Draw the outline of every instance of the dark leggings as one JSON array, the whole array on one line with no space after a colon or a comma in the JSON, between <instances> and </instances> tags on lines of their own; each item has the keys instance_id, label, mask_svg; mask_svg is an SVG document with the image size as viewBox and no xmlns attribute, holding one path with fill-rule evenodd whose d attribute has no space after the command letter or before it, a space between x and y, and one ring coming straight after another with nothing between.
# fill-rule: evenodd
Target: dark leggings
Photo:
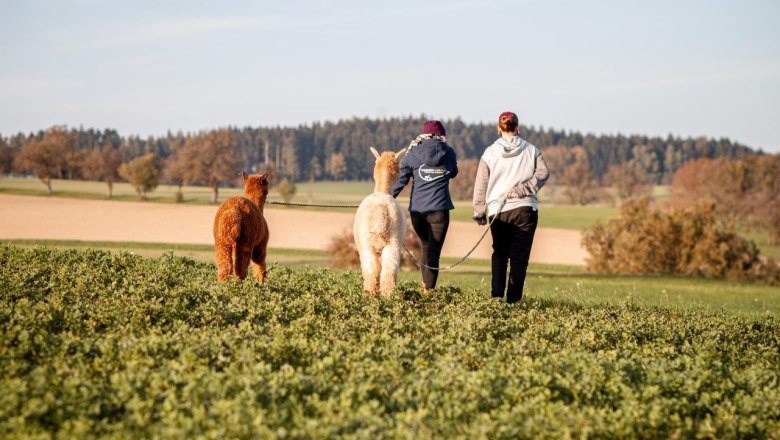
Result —
<instances>
[{"instance_id":1,"label":"dark leggings","mask_svg":"<svg viewBox=\"0 0 780 440\"><path fill-rule=\"evenodd\" d=\"M439 267L439 263L441 251L447 232L449 224L449 210L442 211L432 211L423 213L415 212L410 212L411 221L412 225L422 244L422 252L420 260L422 263L430 267ZM430 289L435 288L439 270L434 270L421 266L421 271L424 285L426 289Z\"/></svg>"},{"instance_id":2,"label":"dark leggings","mask_svg":"<svg viewBox=\"0 0 780 440\"><path fill-rule=\"evenodd\" d=\"M507 304L519 301L523 295L523 287L534 236L538 221L538 212L530 207L521 207L512 210L500 213L491 226L491 233L493 240L492 269L492 284L491 293L493 297L503 297L505 288ZM507 263L510 264L508 289L506 287Z\"/></svg>"}]
</instances>

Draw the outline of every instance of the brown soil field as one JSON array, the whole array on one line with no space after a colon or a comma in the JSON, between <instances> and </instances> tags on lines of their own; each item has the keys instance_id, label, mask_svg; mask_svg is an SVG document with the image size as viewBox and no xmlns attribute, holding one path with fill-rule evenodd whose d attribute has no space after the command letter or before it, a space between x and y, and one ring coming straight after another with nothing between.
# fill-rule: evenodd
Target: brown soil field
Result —
<instances>
[{"instance_id":1,"label":"brown soil field","mask_svg":"<svg viewBox=\"0 0 780 440\"><path fill-rule=\"evenodd\" d=\"M0 195L0 239L27 239L137 242L207 244L213 244L212 227L217 207L72 199L67 198L6 195ZM269 246L279 248L324 250L333 236L351 228L355 213L318 212L289 209L266 209L265 214L270 230ZM531 254L531 262L555 264L583 265L587 255L580 245L580 233L576 231L550 228L538 228ZM442 252L446 257L461 257L470 250L484 232L484 228L469 222L452 222ZM491 237L489 232L473 254L474 258L489 259L491 254Z\"/></svg>"}]
</instances>

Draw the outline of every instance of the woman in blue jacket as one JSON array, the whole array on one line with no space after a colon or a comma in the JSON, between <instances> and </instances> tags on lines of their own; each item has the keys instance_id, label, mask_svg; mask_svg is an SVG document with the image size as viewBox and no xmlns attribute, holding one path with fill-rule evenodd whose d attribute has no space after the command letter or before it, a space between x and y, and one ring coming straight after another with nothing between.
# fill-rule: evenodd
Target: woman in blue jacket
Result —
<instances>
[{"instance_id":1,"label":"woman in blue jacket","mask_svg":"<svg viewBox=\"0 0 780 440\"><path fill-rule=\"evenodd\" d=\"M422 242L422 255L420 260L425 266L420 267L425 291L435 288L439 270L429 267L438 267L442 248L449 225L449 211L454 209L449 190L449 180L457 176L458 171L455 151L446 143L444 127L440 121L432 120L424 122L423 133L410 143L402 160L398 179L392 190L392 195L396 197L412 177L412 185L409 208L412 226Z\"/></svg>"}]
</instances>

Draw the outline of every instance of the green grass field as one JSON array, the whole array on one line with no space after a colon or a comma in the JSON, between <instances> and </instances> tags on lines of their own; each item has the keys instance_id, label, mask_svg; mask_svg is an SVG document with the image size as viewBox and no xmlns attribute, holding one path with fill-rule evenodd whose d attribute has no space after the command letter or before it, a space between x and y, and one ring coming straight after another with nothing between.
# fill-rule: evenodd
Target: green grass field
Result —
<instances>
[{"instance_id":1,"label":"green grass field","mask_svg":"<svg viewBox=\"0 0 780 440\"><path fill-rule=\"evenodd\" d=\"M304 203L310 201L318 203L357 203L373 189L373 183L365 182L340 182L306 183L296 183L297 191L294 201ZM107 188L106 183L87 181L54 179L52 182L53 196L106 200ZM7 178L0 178L0 193L46 196L46 188L37 178ZM208 204L211 196L211 188L199 186L184 186L183 191L185 204ZM148 201L155 203L174 203L174 195L178 188L171 185L161 185L148 195ZM119 182L114 184L113 199L119 201L139 201L136 191L127 183ZM219 201L242 193L242 188L219 188ZM280 195L272 191L268 199L281 200Z\"/></svg>"},{"instance_id":2,"label":"green grass field","mask_svg":"<svg viewBox=\"0 0 780 440\"><path fill-rule=\"evenodd\" d=\"M157 258L92 250L0 246L0 438L459 438L775 438L780 432L780 328L777 318L777 295L758 286L661 277L589 277L571 268L531 267L526 299L515 305L498 304L487 298L485 273L449 273L434 294L423 296L416 273L405 273L392 299L366 297L358 272L272 265L265 285L255 281L216 283L214 265L167 254ZM764 297L766 309L746 310L732 306ZM677 297L694 297L694 302L677 302Z\"/></svg>"}]
</instances>

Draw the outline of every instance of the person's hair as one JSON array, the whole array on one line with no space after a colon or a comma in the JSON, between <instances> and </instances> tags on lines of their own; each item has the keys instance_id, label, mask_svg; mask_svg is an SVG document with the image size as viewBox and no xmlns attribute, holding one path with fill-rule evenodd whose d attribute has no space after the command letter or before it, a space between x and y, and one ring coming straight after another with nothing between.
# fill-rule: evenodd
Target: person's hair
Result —
<instances>
[{"instance_id":1,"label":"person's hair","mask_svg":"<svg viewBox=\"0 0 780 440\"><path fill-rule=\"evenodd\" d=\"M499 117L498 128L503 132L516 132L519 124L518 118L516 114L512 112L503 112Z\"/></svg>"}]
</instances>

